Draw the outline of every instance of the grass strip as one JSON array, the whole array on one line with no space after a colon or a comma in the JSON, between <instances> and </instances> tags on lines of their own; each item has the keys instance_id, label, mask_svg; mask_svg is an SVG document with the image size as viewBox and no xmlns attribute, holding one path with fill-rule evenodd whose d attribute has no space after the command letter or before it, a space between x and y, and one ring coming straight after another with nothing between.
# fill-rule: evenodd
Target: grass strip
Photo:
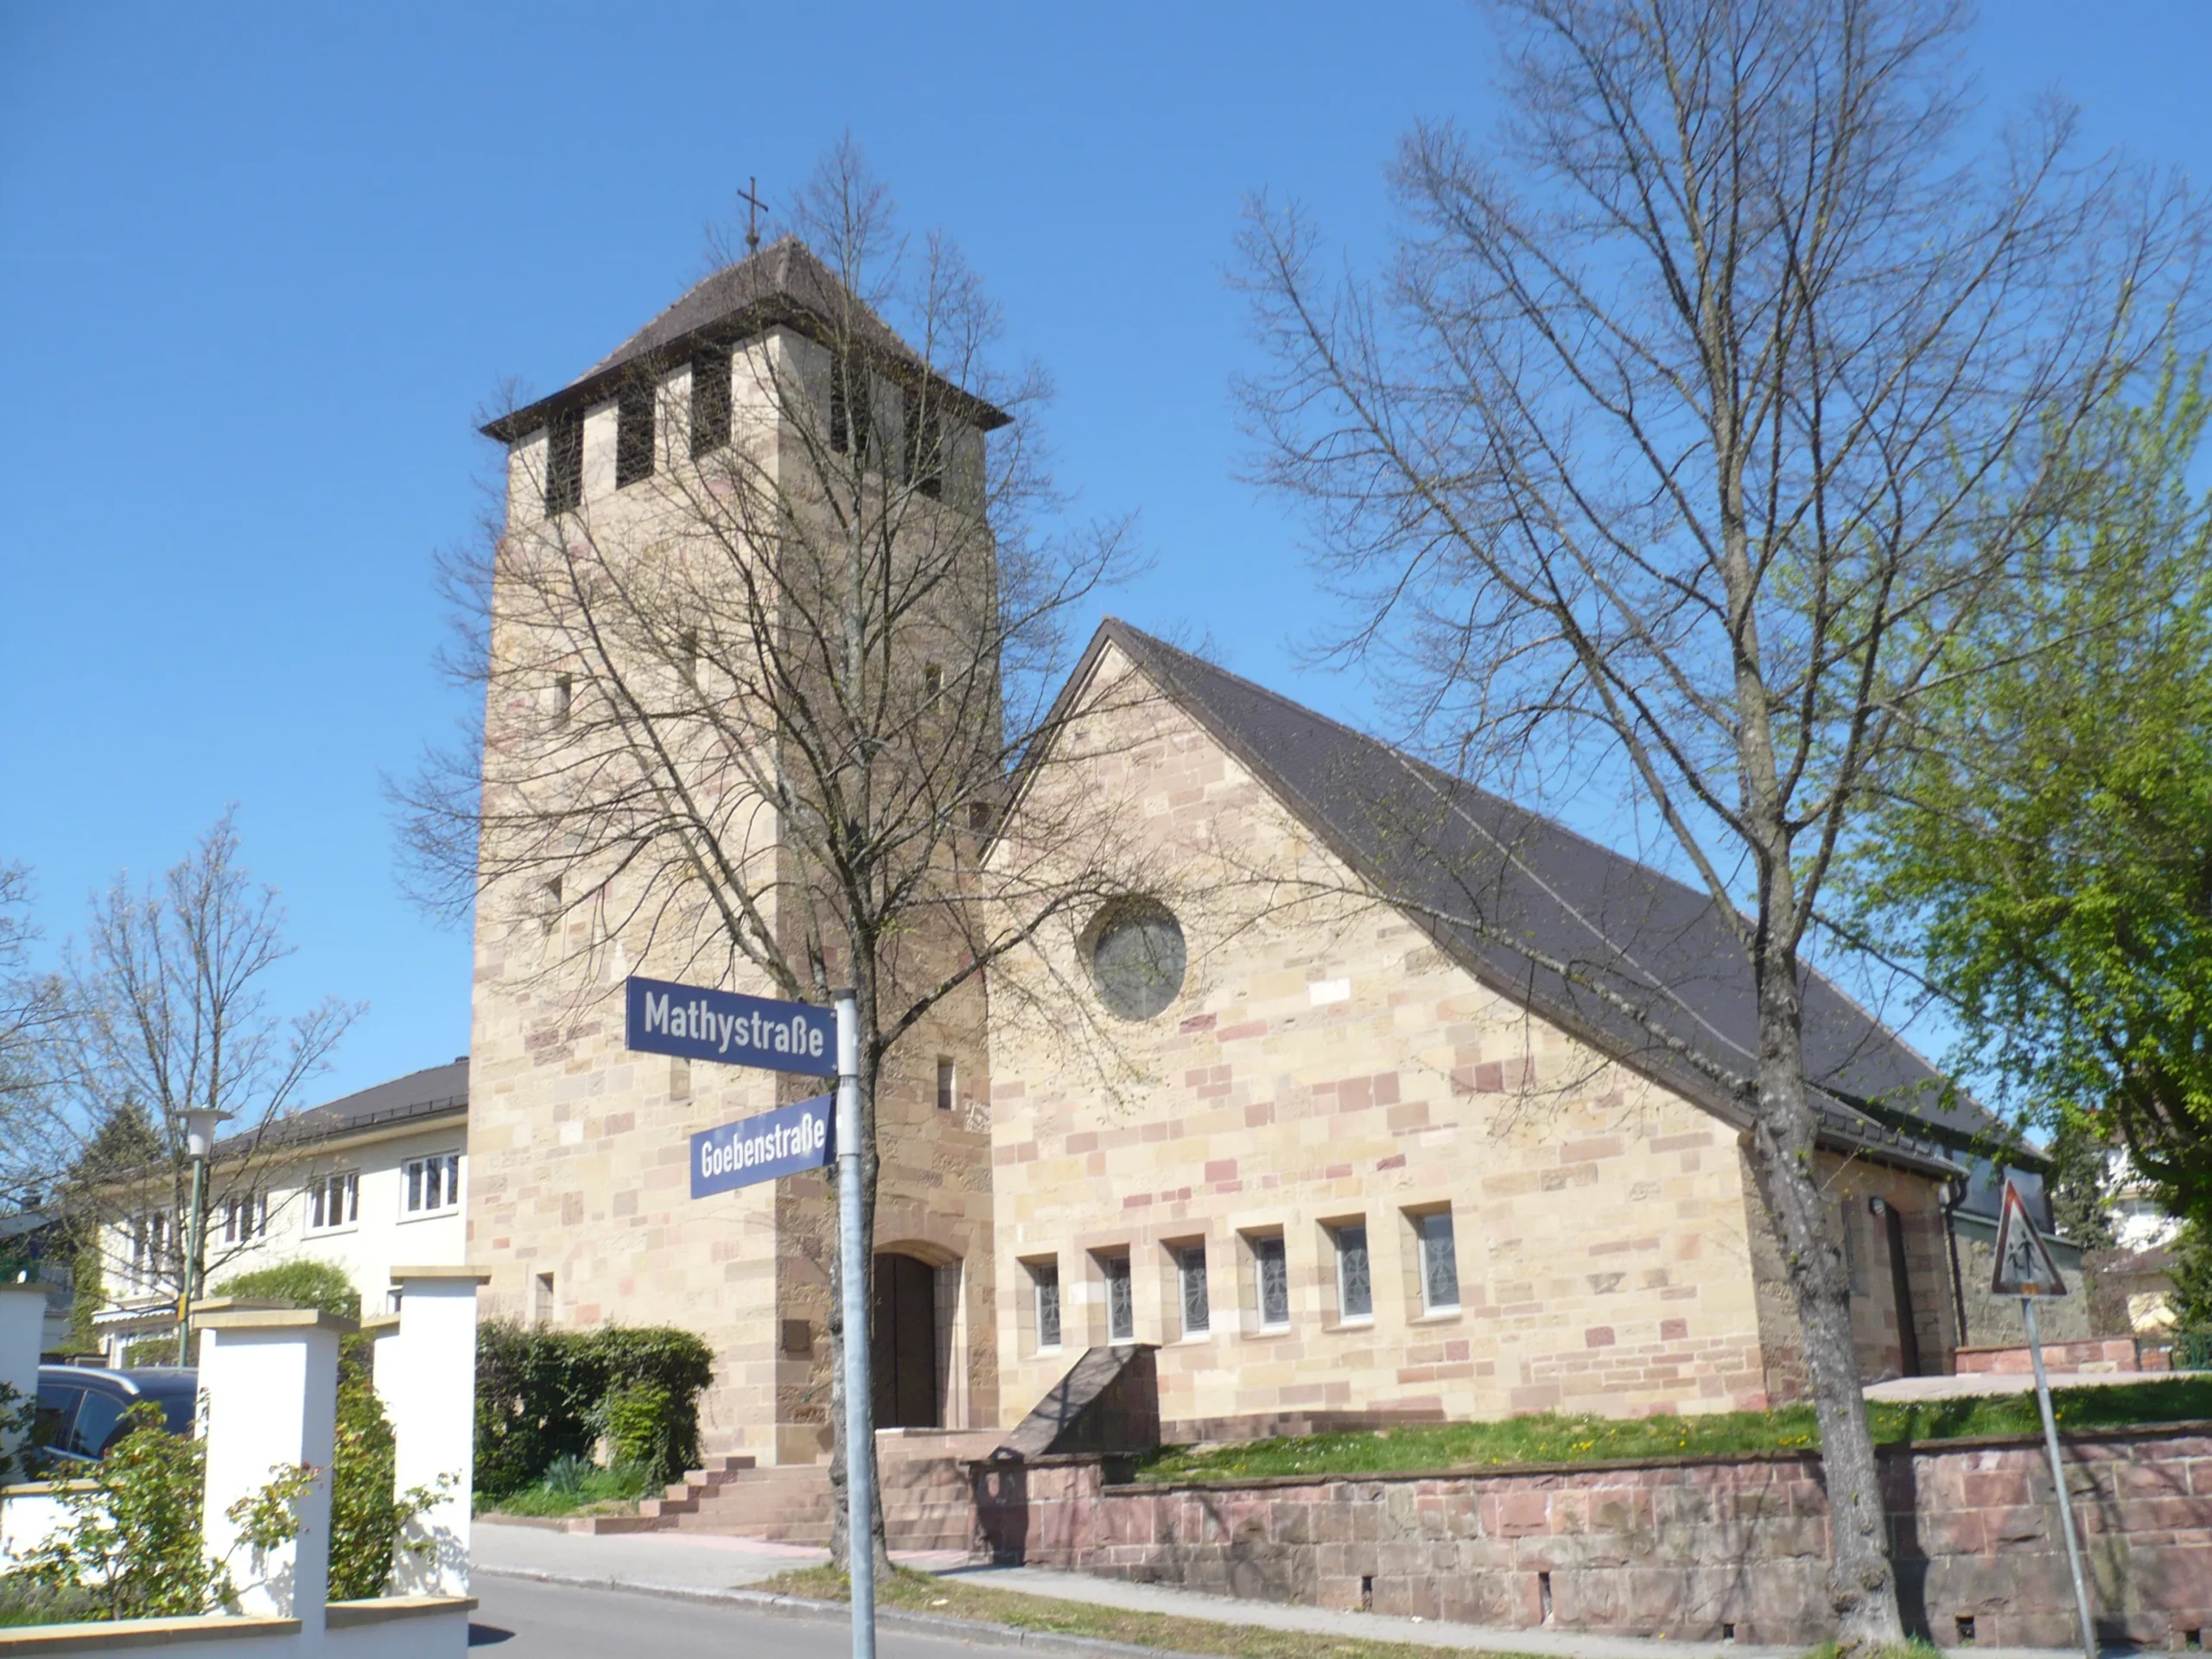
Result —
<instances>
[{"instance_id":1,"label":"grass strip","mask_svg":"<svg viewBox=\"0 0 2212 1659\"><path fill-rule=\"evenodd\" d=\"M1087 1637L1227 1659L1435 1659L1435 1646L1235 1624L1031 1595L896 1568L888 1581L878 1580L878 1605L1065 1636ZM788 1571L747 1588L821 1600L846 1601L850 1592L845 1575L827 1566Z\"/></svg>"},{"instance_id":2,"label":"grass strip","mask_svg":"<svg viewBox=\"0 0 2212 1659\"><path fill-rule=\"evenodd\" d=\"M1385 1430L1286 1438L1205 1447L1168 1446L1136 1469L1138 1480L1224 1479L1373 1473L1529 1462L1567 1463L1783 1451L1817 1447L1819 1431L1809 1405L1769 1411L1623 1419L1540 1414L1488 1422L1403 1426ZM2212 1419L2212 1374L2195 1374L2136 1383L2054 1390L2054 1407L2062 1433ZM1869 1402L1875 1441L1891 1443L2037 1433L2041 1426L2034 1395L2029 1393L1910 1402Z\"/></svg>"}]
</instances>

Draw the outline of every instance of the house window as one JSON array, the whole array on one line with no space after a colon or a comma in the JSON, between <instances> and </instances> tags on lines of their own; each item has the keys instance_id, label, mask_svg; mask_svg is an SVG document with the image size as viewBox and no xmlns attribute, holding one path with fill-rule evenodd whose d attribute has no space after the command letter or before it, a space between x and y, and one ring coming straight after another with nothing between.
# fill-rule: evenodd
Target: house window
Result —
<instances>
[{"instance_id":1,"label":"house window","mask_svg":"<svg viewBox=\"0 0 2212 1659\"><path fill-rule=\"evenodd\" d=\"M1039 1351L1057 1351L1061 1345L1060 1285L1057 1262L1029 1263L1034 1298L1036 1345Z\"/></svg>"},{"instance_id":2,"label":"house window","mask_svg":"<svg viewBox=\"0 0 2212 1659\"><path fill-rule=\"evenodd\" d=\"M650 477L654 470L656 399L652 385L629 387L621 393L617 404L616 484L618 490Z\"/></svg>"},{"instance_id":3,"label":"house window","mask_svg":"<svg viewBox=\"0 0 2212 1659\"><path fill-rule=\"evenodd\" d=\"M923 671L923 687L925 697L934 699L942 693L944 682L944 671L941 665L931 663L925 664Z\"/></svg>"},{"instance_id":4,"label":"house window","mask_svg":"<svg viewBox=\"0 0 2212 1659\"><path fill-rule=\"evenodd\" d=\"M732 356L728 351L706 351L692 359L690 408L690 454L696 458L729 443L732 427Z\"/></svg>"},{"instance_id":5,"label":"house window","mask_svg":"<svg viewBox=\"0 0 2212 1659\"><path fill-rule=\"evenodd\" d=\"M545 511L549 517L573 510L582 503L584 429L582 414L574 412L556 417L550 429L545 478Z\"/></svg>"},{"instance_id":6,"label":"house window","mask_svg":"<svg viewBox=\"0 0 2212 1659\"><path fill-rule=\"evenodd\" d=\"M1289 1302L1285 1242L1281 1235L1255 1237L1251 1242L1262 1329L1281 1329L1289 1324Z\"/></svg>"},{"instance_id":7,"label":"house window","mask_svg":"<svg viewBox=\"0 0 2212 1659\"><path fill-rule=\"evenodd\" d=\"M1433 1313L1456 1311L1460 1306L1452 1218L1449 1210L1425 1213L1412 1218L1418 1235L1424 1312Z\"/></svg>"},{"instance_id":8,"label":"house window","mask_svg":"<svg viewBox=\"0 0 2212 1659\"><path fill-rule=\"evenodd\" d=\"M1109 1342L1134 1341L1134 1303L1130 1260L1126 1254L1099 1257L1105 1286Z\"/></svg>"},{"instance_id":9,"label":"house window","mask_svg":"<svg viewBox=\"0 0 2212 1659\"><path fill-rule=\"evenodd\" d=\"M1367 1230L1363 1224L1348 1224L1333 1229L1332 1238L1336 1259L1339 1319L1344 1322L1365 1320L1372 1318L1372 1294Z\"/></svg>"},{"instance_id":10,"label":"house window","mask_svg":"<svg viewBox=\"0 0 2212 1659\"><path fill-rule=\"evenodd\" d=\"M555 726L565 726L572 715L574 677L566 673L556 675L551 689L550 717Z\"/></svg>"},{"instance_id":11,"label":"house window","mask_svg":"<svg viewBox=\"0 0 2212 1659\"><path fill-rule=\"evenodd\" d=\"M358 1221L359 1195L359 1172L340 1172L316 1179L310 1187L309 1230L326 1230L355 1224Z\"/></svg>"},{"instance_id":12,"label":"house window","mask_svg":"<svg viewBox=\"0 0 2212 1659\"><path fill-rule=\"evenodd\" d=\"M244 1197L226 1199L223 1208L223 1240L227 1244L242 1244L266 1236L268 1201L265 1194L250 1194Z\"/></svg>"},{"instance_id":13,"label":"house window","mask_svg":"<svg viewBox=\"0 0 2212 1659\"><path fill-rule=\"evenodd\" d=\"M1178 1258L1183 1335L1186 1338L1205 1336L1210 1332L1210 1304L1206 1255L1203 1243L1180 1248L1177 1253Z\"/></svg>"},{"instance_id":14,"label":"house window","mask_svg":"<svg viewBox=\"0 0 2212 1659\"><path fill-rule=\"evenodd\" d=\"M404 1167L404 1211L407 1216L426 1215L454 1209L459 1205L461 1155L455 1152L407 1160Z\"/></svg>"},{"instance_id":15,"label":"house window","mask_svg":"<svg viewBox=\"0 0 2212 1659\"><path fill-rule=\"evenodd\" d=\"M957 1075L955 1060L948 1057L940 1057L937 1063L937 1084L936 1104L938 1110L951 1111L955 1107Z\"/></svg>"}]
</instances>

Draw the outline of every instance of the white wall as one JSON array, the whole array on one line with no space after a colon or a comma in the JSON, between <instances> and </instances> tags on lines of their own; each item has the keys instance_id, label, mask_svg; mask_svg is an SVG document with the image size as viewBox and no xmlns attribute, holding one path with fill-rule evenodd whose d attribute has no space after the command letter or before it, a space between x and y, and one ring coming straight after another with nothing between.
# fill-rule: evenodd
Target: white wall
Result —
<instances>
[{"instance_id":1,"label":"white wall","mask_svg":"<svg viewBox=\"0 0 2212 1659\"><path fill-rule=\"evenodd\" d=\"M327 1262L344 1270L361 1294L364 1316L391 1311L391 1269L396 1265L461 1265L466 1255L466 1192L468 1177L465 1120L457 1116L405 1134L390 1135L359 1144L320 1147L271 1167L264 1185L269 1198L266 1235L246 1245L226 1241L222 1202L212 1206L207 1256L210 1288L238 1274L299 1260ZM460 1153L462 1192L434 1212L410 1215L406 1209L406 1166L411 1160ZM156 1293L173 1294L172 1287L131 1275L129 1218L120 1217L108 1228L106 1287L111 1306ZM314 1228L310 1185L345 1171L359 1176L358 1218L339 1227Z\"/></svg>"}]
</instances>

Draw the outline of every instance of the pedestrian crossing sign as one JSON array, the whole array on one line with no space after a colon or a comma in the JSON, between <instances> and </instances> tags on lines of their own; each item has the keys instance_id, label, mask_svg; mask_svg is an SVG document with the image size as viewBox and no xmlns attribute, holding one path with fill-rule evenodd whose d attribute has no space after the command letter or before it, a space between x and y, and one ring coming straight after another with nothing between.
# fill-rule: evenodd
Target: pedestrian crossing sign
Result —
<instances>
[{"instance_id":1,"label":"pedestrian crossing sign","mask_svg":"<svg viewBox=\"0 0 2212 1659\"><path fill-rule=\"evenodd\" d=\"M2054 1298L2069 1295L2069 1289L2046 1243L2033 1224L2018 1188L2008 1180L2003 1184L2004 1197L1996 1240L1991 1295Z\"/></svg>"}]
</instances>

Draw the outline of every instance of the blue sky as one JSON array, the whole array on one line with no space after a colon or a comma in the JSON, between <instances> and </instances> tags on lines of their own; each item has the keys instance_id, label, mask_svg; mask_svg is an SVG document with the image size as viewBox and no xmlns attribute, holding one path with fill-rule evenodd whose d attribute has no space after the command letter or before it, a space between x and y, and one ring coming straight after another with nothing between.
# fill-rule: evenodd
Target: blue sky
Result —
<instances>
[{"instance_id":1,"label":"blue sky","mask_svg":"<svg viewBox=\"0 0 2212 1659\"><path fill-rule=\"evenodd\" d=\"M1374 250L1386 225L1380 175L1396 137L1416 115L1489 118L1486 25L1459 4L1050 7L61 6L0 3L0 857L33 867L50 944L79 927L86 894L121 872L157 872L234 801L249 863L285 896L297 950L273 990L283 1007L332 994L370 1004L317 1093L327 1096L463 1052L467 1040L467 939L418 918L397 891L380 774L403 773L460 712L430 664L442 622L429 580L432 550L470 534L489 457L469 418L506 375L546 391L576 374L702 272L702 232L748 174L779 195L849 126L916 225L954 234L1004 304L1012 346L1054 370L1062 478L1098 510L1137 510L1156 568L1113 606L1141 626L1209 634L1230 665L1334 713L1363 713L1357 682L1296 669L1294 645L1328 623L1281 510L1238 481L1229 376L1251 361L1239 303L1223 282L1242 195L1262 188L1302 196L1356 254ZM2201 173L2212 151L2201 85L2212 18L2201 5L2013 0L1988 9L1973 55L1994 105L2055 83L2085 105L2089 140Z\"/></svg>"}]
</instances>

